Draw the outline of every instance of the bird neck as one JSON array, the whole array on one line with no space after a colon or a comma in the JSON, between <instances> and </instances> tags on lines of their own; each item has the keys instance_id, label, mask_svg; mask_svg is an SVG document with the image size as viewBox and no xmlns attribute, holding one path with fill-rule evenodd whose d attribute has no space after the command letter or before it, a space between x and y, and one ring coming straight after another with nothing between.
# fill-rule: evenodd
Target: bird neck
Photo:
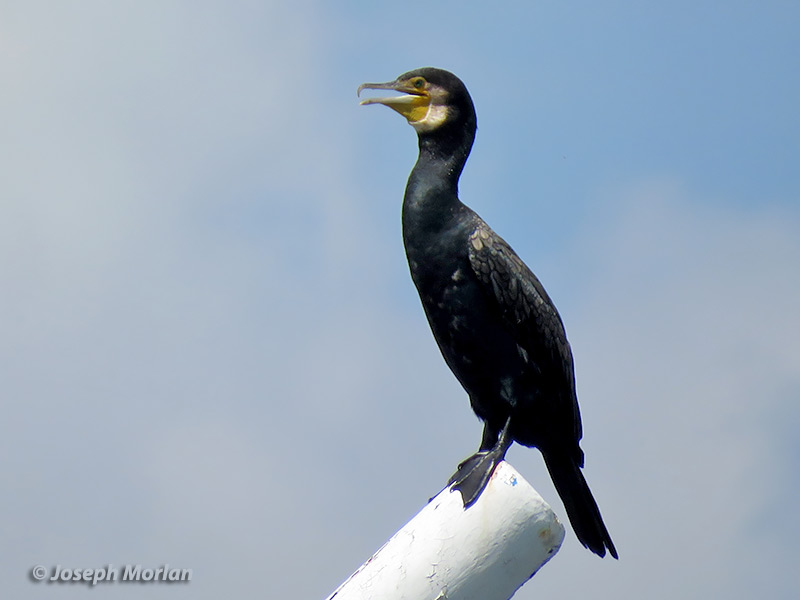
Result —
<instances>
[{"instance_id":1,"label":"bird neck","mask_svg":"<svg viewBox=\"0 0 800 600\"><path fill-rule=\"evenodd\" d=\"M460 203L458 199L458 182L471 149L474 138L474 128L467 127L452 131L445 131L434 134L420 134L419 139L419 157L409 177L404 202L404 215L427 213L429 218L436 219L439 211L450 211Z\"/></svg>"},{"instance_id":2,"label":"bird neck","mask_svg":"<svg viewBox=\"0 0 800 600\"><path fill-rule=\"evenodd\" d=\"M416 168L422 168L435 171L435 175L443 180L451 181L453 185L456 185L470 153L475 137L475 128L473 120L469 120L466 124L447 126L433 132L419 134L419 156Z\"/></svg>"}]
</instances>

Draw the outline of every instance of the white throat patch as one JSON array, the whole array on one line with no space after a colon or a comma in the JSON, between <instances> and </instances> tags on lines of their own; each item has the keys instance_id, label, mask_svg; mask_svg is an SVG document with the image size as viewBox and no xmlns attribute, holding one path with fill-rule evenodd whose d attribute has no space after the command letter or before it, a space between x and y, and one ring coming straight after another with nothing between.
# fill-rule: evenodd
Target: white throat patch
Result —
<instances>
[{"instance_id":1,"label":"white throat patch","mask_svg":"<svg viewBox=\"0 0 800 600\"><path fill-rule=\"evenodd\" d=\"M422 119L408 122L419 132L427 132L435 130L447 120L449 112L449 107L445 104L438 104L431 102L425 115Z\"/></svg>"}]
</instances>

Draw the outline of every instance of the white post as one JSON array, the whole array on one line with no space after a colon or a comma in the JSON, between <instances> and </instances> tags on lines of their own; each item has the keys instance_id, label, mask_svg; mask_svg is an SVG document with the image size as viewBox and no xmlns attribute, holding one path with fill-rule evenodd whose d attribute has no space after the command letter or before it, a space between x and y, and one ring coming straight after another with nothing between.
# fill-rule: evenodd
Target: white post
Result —
<instances>
[{"instance_id":1,"label":"white post","mask_svg":"<svg viewBox=\"0 0 800 600\"><path fill-rule=\"evenodd\" d=\"M460 493L452 493L448 487L433 499L328 598L330 600L507 600L557 552L564 538L564 529L551 509L531 486L505 461L497 467L486 488L474 505L464 511Z\"/></svg>"}]
</instances>

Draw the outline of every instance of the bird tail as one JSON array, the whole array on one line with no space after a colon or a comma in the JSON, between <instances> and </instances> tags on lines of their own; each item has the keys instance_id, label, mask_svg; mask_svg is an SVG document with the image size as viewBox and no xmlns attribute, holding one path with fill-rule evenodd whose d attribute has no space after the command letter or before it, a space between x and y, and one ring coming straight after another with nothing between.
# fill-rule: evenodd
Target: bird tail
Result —
<instances>
[{"instance_id":1,"label":"bird tail","mask_svg":"<svg viewBox=\"0 0 800 600\"><path fill-rule=\"evenodd\" d=\"M564 503L567 514L577 537L583 546L602 557L606 555L606 548L612 557L618 558L617 552L609 534L604 524L598 507L579 466L570 455L562 453L553 454L543 453L546 465L559 495Z\"/></svg>"}]
</instances>

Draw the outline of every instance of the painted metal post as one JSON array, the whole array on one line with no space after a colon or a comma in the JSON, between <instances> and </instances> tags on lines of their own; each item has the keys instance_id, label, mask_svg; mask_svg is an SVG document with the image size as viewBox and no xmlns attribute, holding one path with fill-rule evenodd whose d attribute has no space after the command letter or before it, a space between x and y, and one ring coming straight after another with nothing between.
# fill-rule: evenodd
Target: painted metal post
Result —
<instances>
[{"instance_id":1,"label":"painted metal post","mask_svg":"<svg viewBox=\"0 0 800 600\"><path fill-rule=\"evenodd\" d=\"M501 462L478 501L468 509L464 510L460 493L445 489L433 499L327 599L336 600L507 600L557 552L564 538L564 529L551 509L534 489L507 462Z\"/></svg>"}]
</instances>

